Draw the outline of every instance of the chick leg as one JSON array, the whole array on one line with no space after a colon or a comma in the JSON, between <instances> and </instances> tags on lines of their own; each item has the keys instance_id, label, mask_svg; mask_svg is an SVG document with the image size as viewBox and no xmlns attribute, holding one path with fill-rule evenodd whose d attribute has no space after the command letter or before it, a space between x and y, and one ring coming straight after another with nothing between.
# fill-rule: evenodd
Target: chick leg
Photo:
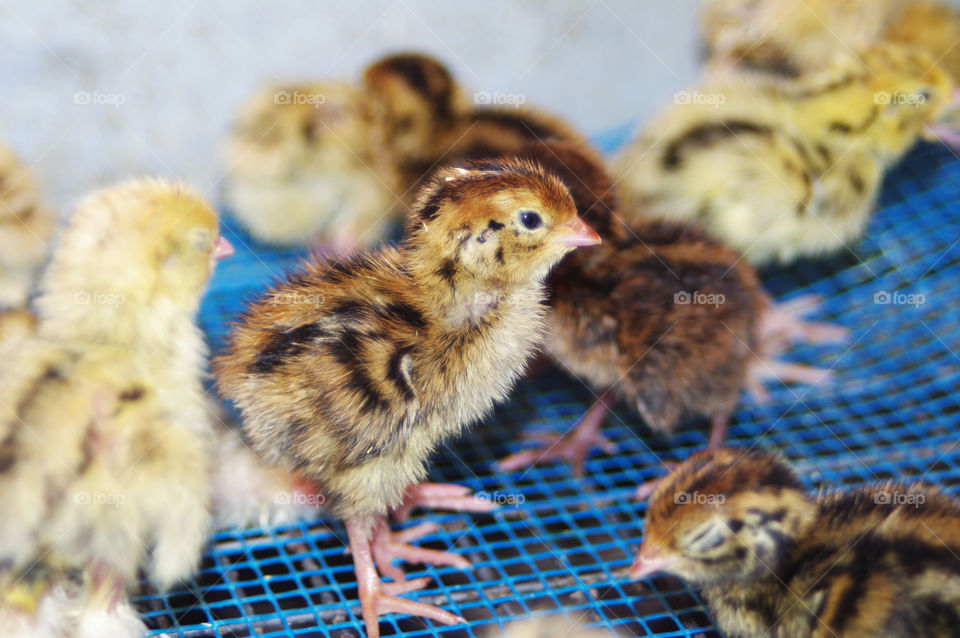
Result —
<instances>
[{"instance_id":1,"label":"chick leg","mask_svg":"<svg viewBox=\"0 0 960 638\"><path fill-rule=\"evenodd\" d=\"M615 400L612 391L607 391L595 402L572 430L564 435L558 435L541 433L534 436L547 448L543 450L526 450L512 454L499 461L498 468L504 471L511 471L548 461L563 459L569 463L575 476L582 477L584 473L584 465L589 451L596 445L608 453L615 453L616 447L600 433L600 429Z\"/></svg>"},{"instance_id":2,"label":"chick leg","mask_svg":"<svg viewBox=\"0 0 960 638\"><path fill-rule=\"evenodd\" d=\"M470 494L470 488L454 484L430 483L421 483L408 488L403 503L391 513L395 520L403 522L409 519L410 512L417 507L425 507L457 511L476 512L487 512L498 508L495 503Z\"/></svg>"},{"instance_id":3,"label":"chick leg","mask_svg":"<svg viewBox=\"0 0 960 638\"><path fill-rule=\"evenodd\" d=\"M728 432L729 420L729 414L714 416L711 420L711 426L707 449L713 449L721 447L725 444ZM663 477L647 481L638 486L634 495L635 500L642 501L650 497L657 487L666 477ZM667 470L668 474L674 471L681 464L676 462L664 462L663 467Z\"/></svg>"},{"instance_id":4,"label":"chick leg","mask_svg":"<svg viewBox=\"0 0 960 638\"><path fill-rule=\"evenodd\" d=\"M353 557L360 601L368 638L379 638L378 617L387 613L400 613L429 618L445 624L466 623L465 619L452 613L431 605L400 598L396 595L422 588L426 585L427 578L416 579L403 583L383 584L374 563L374 546L378 541L383 542L383 532L386 528L386 520L380 520L372 534L368 527L348 520L346 525Z\"/></svg>"}]
</instances>

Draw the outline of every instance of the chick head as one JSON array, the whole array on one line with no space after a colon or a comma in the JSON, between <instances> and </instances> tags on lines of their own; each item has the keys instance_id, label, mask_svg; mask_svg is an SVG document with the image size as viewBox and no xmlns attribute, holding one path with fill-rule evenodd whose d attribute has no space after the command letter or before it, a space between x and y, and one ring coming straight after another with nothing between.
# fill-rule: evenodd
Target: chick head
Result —
<instances>
[{"instance_id":1,"label":"chick head","mask_svg":"<svg viewBox=\"0 0 960 638\"><path fill-rule=\"evenodd\" d=\"M376 139L372 104L356 89L344 83L325 82L272 87L253 97L241 110L227 149L232 170L263 177L267 176L286 177L313 166L330 170L353 166L375 152Z\"/></svg>"},{"instance_id":2,"label":"chick head","mask_svg":"<svg viewBox=\"0 0 960 638\"><path fill-rule=\"evenodd\" d=\"M868 83L879 112L876 123L870 129L869 134L883 147L895 152L905 151L924 131L924 127L940 117L951 104L954 97L954 86L949 76L939 67L928 53L917 49L887 43L872 48L863 53L862 58L868 70Z\"/></svg>"},{"instance_id":3,"label":"chick head","mask_svg":"<svg viewBox=\"0 0 960 638\"><path fill-rule=\"evenodd\" d=\"M408 222L408 241L423 259L426 255L439 262L441 270L467 275L476 280L496 285L540 281L561 258L575 247L600 244L600 236L579 218L570 191L558 177L544 170L539 163L526 159L493 159L471 161L436 171L422 188Z\"/></svg>"},{"instance_id":4,"label":"chick head","mask_svg":"<svg viewBox=\"0 0 960 638\"><path fill-rule=\"evenodd\" d=\"M197 193L185 185L156 179L140 179L94 192L79 203L45 276L38 305L42 319L68 320L70 316L84 317L88 322L103 308L157 310L171 307L191 312L198 306L201 294L217 260L232 253L232 245L219 235L217 215Z\"/></svg>"},{"instance_id":5,"label":"chick head","mask_svg":"<svg viewBox=\"0 0 960 638\"><path fill-rule=\"evenodd\" d=\"M428 56L416 54L398 54L382 59L367 68L364 74L364 84L370 96L379 106L379 111L385 114L390 147L401 157L411 160L426 159L432 155L429 144L439 131L452 125L458 115L466 109L463 95L449 71L438 61Z\"/></svg>"},{"instance_id":6,"label":"chick head","mask_svg":"<svg viewBox=\"0 0 960 638\"><path fill-rule=\"evenodd\" d=\"M725 582L741 582L764 576L778 564L791 542L809 521L814 506L807 500L801 483L789 465L779 457L763 452L731 448L722 448L695 453L659 485L649 502L642 546L630 571L631 578L641 578L660 572L675 574L698 586L714 585Z\"/></svg>"}]
</instances>

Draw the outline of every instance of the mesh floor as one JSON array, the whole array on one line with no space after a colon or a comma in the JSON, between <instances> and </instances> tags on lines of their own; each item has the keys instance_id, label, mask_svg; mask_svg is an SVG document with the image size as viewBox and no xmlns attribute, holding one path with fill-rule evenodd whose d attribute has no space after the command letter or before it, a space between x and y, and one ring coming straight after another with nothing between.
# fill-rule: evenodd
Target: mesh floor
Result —
<instances>
[{"instance_id":1,"label":"mesh floor","mask_svg":"<svg viewBox=\"0 0 960 638\"><path fill-rule=\"evenodd\" d=\"M813 292L825 298L818 319L841 323L852 333L846 344L796 348L789 359L834 370L833 382L826 387L770 387L770 400L761 406L745 398L732 420L731 442L781 450L793 460L811 487L853 485L875 480L919 477L953 491L960 478L957 420L960 371L960 163L948 149L923 144L889 176L879 211L860 246L833 259L763 273L768 289L780 299ZM493 515L426 513L412 519L411 525L428 518L443 526L421 544L461 552L475 564L471 571L408 565L408 574L432 576L433 584L415 598L438 604L470 620L469 626L448 627L396 614L381 619L382 635L441 636L485 636L495 627L534 613L559 613L627 635L718 636L696 592L670 577L631 583L624 576L640 539L645 507L630 498L638 482L660 476L659 459L682 459L706 444L706 425L693 423L669 439L651 434L633 411L618 405L605 433L619 446L614 456L595 451L588 463L586 480L575 480L565 466L552 465L507 475L492 471L493 461L524 446L518 435L524 429L566 430L584 411L594 396L579 381L555 370L521 383L511 403L439 454L432 465L433 480L456 482L495 495L508 504ZM213 637L363 636L351 559L343 553L344 530L338 521L320 520L272 529L250 529L220 533L212 538L199 573L187 585L160 596L146 586L135 602L154 636ZM228 221L226 233L238 254L220 265L200 319L215 348L221 341L229 318L300 255L257 247Z\"/></svg>"}]
</instances>

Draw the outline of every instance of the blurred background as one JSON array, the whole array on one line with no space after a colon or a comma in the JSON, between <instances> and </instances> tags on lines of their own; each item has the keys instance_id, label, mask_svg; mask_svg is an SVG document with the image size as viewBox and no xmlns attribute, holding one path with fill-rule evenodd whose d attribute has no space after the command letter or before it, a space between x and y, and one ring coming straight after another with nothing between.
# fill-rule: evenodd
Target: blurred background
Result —
<instances>
[{"instance_id":1,"label":"blurred background","mask_svg":"<svg viewBox=\"0 0 960 638\"><path fill-rule=\"evenodd\" d=\"M223 170L221 144L238 103L262 84L322 77L356 78L365 66L383 53L411 48L431 53L449 65L466 88L549 108L591 135L650 115L675 92L696 79L695 16L700 0L495 0L467 3L439 0L401 0L237 2L230 0L170 0L159 2L1 0L0 5L0 95L0 135L34 168L45 195L61 212L88 190L130 176L158 174L182 177L216 199Z\"/></svg>"}]
</instances>

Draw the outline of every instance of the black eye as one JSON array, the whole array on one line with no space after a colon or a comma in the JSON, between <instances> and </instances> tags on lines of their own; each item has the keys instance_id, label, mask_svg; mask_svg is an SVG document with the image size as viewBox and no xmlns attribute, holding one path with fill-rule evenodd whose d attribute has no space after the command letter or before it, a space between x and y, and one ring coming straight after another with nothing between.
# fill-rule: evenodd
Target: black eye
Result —
<instances>
[{"instance_id":1,"label":"black eye","mask_svg":"<svg viewBox=\"0 0 960 638\"><path fill-rule=\"evenodd\" d=\"M526 228L530 230L534 230L538 228L542 225L542 218L538 213L531 211L521 211L520 216L520 223Z\"/></svg>"}]
</instances>

